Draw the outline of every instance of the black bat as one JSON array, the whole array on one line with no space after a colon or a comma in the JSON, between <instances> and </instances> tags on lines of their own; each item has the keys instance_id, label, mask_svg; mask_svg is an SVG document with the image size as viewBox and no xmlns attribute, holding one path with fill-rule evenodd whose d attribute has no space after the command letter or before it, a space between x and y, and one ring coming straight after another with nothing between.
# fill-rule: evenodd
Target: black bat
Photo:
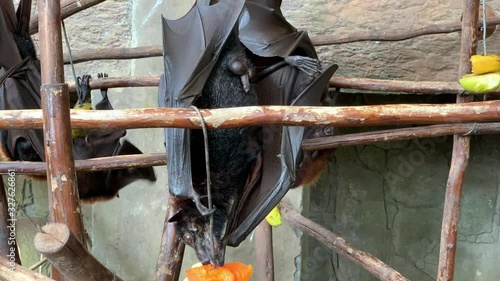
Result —
<instances>
[{"instance_id":1,"label":"black bat","mask_svg":"<svg viewBox=\"0 0 500 281\"><path fill-rule=\"evenodd\" d=\"M31 0L21 0L16 15L12 1L0 1L0 110L41 109L40 84L40 65L36 55L36 50L29 34L29 27L31 7ZM119 190L135 180L144 179L155 181L156 177L152 167L145 168L123 169L105 171L77 173L78 186L80 198L85 202L110 199L117 196ZM110 129L91 130L85 135L73 139L73 150L74 158L78 160L117 155L136 154L143 153L132 144L125 140L120 144L120 139L126 134L126 130ZM0 131L0 154L3 161L45 161L43 141L43 131L39 129L13 129ZM107 89L102 91L103 100L96 105L96 110L111 110L112 107L107 96ZM91 93L87 83L83 83L80 87L81 91Z\"/></svg>"},{"instance_id":2,"label":"black bat","mask_svg":"<svg viewBox=\"0 0 500 281\"><path fill-rule=\"evenodd\" d=\"M338 67L334 64L322 72L313 46L307 34L299 32L283 18L279 9L281 1L200 1L180 20L163 20L165 74L160 81L159 105L170 107L187 107L195 105L201 108L213 108L254 105L258 103L264 105L319 105L328 87L328 81ZM184 242L194 248L201 263L224 264L224 246L238 246L281 199L291 187L303 185L314 181L332 157L332 151L301 155L300 146L303 138L333 134L334 130L330 127L301 128L297 127L268 126L264 128L250 128L215 130L209 132L209 149L212 184L212 197L215 207L212 227L207 204L205 164L202 137L200 130L166 129L166 135L169 187L170 194L176 198L178 212L170 218Z\"/></svg>"}]
</instances>

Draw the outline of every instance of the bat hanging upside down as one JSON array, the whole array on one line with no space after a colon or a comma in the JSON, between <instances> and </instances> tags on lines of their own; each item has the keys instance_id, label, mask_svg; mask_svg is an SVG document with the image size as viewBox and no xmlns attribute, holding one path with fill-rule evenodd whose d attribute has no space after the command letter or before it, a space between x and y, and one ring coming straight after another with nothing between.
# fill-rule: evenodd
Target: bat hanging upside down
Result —
<instances>
[{"instance_id":1,"label":"bat hanging upside down","mask_svg":"<svg viewBox=\"0 0 500 281\"><path fill-rule=\"evenodd\" d=\"M337 68L336 64L322 70L312 43L305 32L299 32L284 19L280 10L281 1L199 0L185 16L177 20L163 19L163 36L165 73L160 80L159 97L160 106L186 108L193 106L200 108L222 108L257 105L320 105L328 90L328 81ZM208 131L208 147L212 206L208 206L207 180L203 134L201 130L165 129L167 152L168 182L170 195L174 197L176 212L170 219L184 243L194 248L200 261L204 264L223 265L226 246L238 246L279 202L290 188L309 184L315 181L334 155L332 150L302 153L300 146L303 138L320 137L334 134L334 128L326 126L305 128L273 125L262 127L246 127L230 129L213 129Z\"/></svg>"},{"instance_id":2,"label":"bat hanging upside down","mask_svg":"<svg viewBox=\"0 0 500 281\"><path fill-rule=\"evenodd\" d=\"M29 33L29 26L31 10L31 0L21 0L16 14L13 3L9 0L5 0L0 8L0 110L41 109L40 84L40 64L36 56L36 51ZM79 195L82 201L89 203L99 200L108 200L116 197L120 189L139 179L156 180L156 176L152 167L145 168L134 168L92 172L77 172L77 178ZM126 140L119 141L127 133L124 129L107 129L73 130L73 155L76 160L127 154L143 154L138 148ZM14 129L0 131L0 156L2 161L45 161L45 156L43 140L43 133L41 129ZM80 95L77 104L91 104L89 82L90 76L84 76L79 86ZM94 106L96 110L113 110L107 95L107 89L102 89L101 93L104 98Z\"/></svg>"}]
</instances>

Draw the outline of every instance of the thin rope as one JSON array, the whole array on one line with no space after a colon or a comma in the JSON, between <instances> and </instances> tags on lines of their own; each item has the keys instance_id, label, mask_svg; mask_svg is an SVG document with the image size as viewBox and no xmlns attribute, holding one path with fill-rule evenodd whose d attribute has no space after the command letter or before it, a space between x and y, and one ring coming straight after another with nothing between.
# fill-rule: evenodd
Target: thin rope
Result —
<instances>
[{"instance_id":1,"label":"thin rope","mask_svg":"<svg viewBox=\"0 0 500 281\"><path fill-rule=\"evenodd\" d=\"M482 42L483 46L483 54L485 57L487 53L486 46L486 34L487 30L486 21L486 15L485 0L482 0L482 24L483 38Z\"/></svg>"},{"instance_id":2,"label":"thin rope","mask_svg":"<svg viewBox=\"0 0 500 281\"><path fill-rule=\"evenodd\" d=\"M205 121L199 110L196 106L189 106L194 110L195 110L199 117L203 133L204 140L205 160L206 172L207 178L206 183L207 181L207 191L208 205L210 216L210 230L212 237L212 257L215 257L215 246L214 241L215 243L213 228L213 212L211 188L211 181L210 168L209 155L208 138L208 134Z\"/></svg>"},{"instance_id":3,"label":"thin rope","mask_svg":"<svg viewBox=\"0 0 500 281\"><path fill-rule=\"evenodd\" d=\"M76 74L74 67L72 54L71 49L69 43L68 37L66 31L65 25L63 20L61 20L63 32L65 39L65 40L69 55L70 63L71 68L75 83L76 87L77 94L78 98L78 103L81 105L84 101L81 100L80 85L78 80Z\"/></svg>"}]
</instances>

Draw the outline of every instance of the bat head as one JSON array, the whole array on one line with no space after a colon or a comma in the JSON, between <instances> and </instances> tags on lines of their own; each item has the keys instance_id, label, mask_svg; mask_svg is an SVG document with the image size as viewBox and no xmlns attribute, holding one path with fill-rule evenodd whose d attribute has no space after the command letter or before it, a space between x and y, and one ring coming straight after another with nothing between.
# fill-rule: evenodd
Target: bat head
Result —
<instances>
[{"instance_id":1,"label":"bat head","mask_svg":"<svg viewBox=\"0 0 500 281\"><path fill-rule=\"evenodd\" d=\"M210 264L220 266L224 264L225 250L225 246L222 240L225 227L225 222L227 219L227 215L220 209L216 209L213 215L213 229L210 225L210 215L206 216L202 216L194 206L183 206L183 208L169 219L169 223L174 223L177 233L185 244L193 248L194 249L199 260L203 265Z\"/></svg>"}]
</instances>

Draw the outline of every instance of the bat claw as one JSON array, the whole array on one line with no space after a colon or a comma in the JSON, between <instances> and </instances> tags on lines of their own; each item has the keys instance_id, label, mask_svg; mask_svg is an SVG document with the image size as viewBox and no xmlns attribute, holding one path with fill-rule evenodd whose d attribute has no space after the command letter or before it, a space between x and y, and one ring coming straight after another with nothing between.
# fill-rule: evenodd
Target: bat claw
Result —
<instances>
[{"instance_id":1,"label":"bat claw","mask_svg":"<svg viewBox=\"0 0 500 281\"><path fill-rule=\"evenodd\" d=\"M196 195L194 199L193 199L198 210L202 216L207 216L213 214L215 211L215 207L211 208L213 209L208 208L202 204L200 198L202 198L198 195Z\"/></svg>"},{"instance_id":2,"label":"bat claw","mask_svg":"<svg viewBox=\"0 0 500 281\"><path fill-rule=\"evenodd\" d=\"M300 56L290 56L285 58L285 62L289 64L291 66L295 67L304 72L308 75L311 76L315 76L316 73L320 73L321 71L321 65L319 60L318 59Z\"/></svg>"},{"instance_id":3,"label":"bat claw","mask_svg":"<svg viewBox=\"0 0 500 281\"><path fill-rule=\"evenodd\" d=\"M78 99L80 104L81 104L87 101L87 99L90 99L90 93L91 91L89 83L91 78L91 76L89 75L84 75L80 78L79 76L77 79L79 90L79 95Z\"/></svg>"}]
</instances>

